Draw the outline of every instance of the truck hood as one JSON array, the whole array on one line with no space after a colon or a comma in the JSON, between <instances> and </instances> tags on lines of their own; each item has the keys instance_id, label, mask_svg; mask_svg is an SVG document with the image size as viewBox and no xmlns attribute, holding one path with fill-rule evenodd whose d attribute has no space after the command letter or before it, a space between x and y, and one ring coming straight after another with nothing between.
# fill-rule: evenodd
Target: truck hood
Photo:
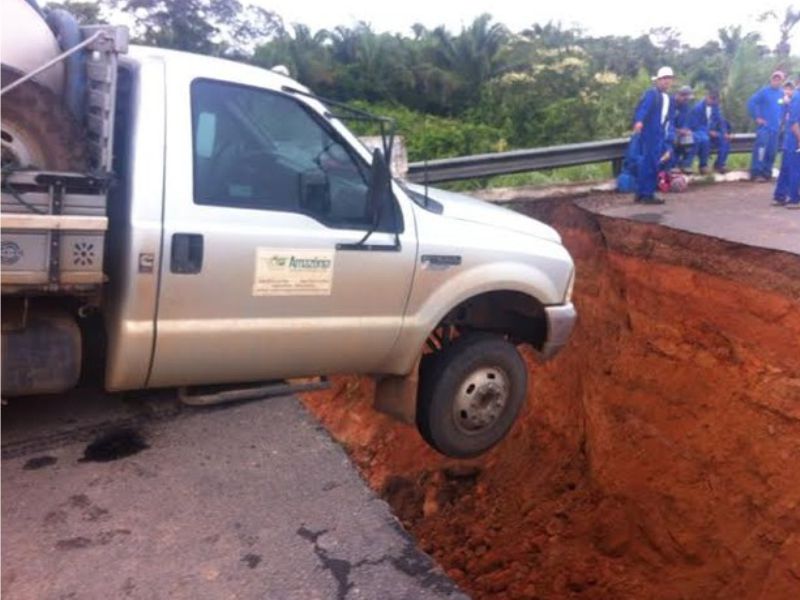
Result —
<instances>
[{"instance_id":1,"label":"truck hood","mask_svg":"<svg viewBox=\"0 0 800 600\"><path fill-rule=\"evenodd\" d=\"M514 211L466 195L428 187L426 196L441 205L442 216L491 226L506 229L558 243L561 243L561 237L552 227ZM424 197L426 193L425 186L414 184L405 184L405 186L420 197Z\"/></svg>"}]
</instances>

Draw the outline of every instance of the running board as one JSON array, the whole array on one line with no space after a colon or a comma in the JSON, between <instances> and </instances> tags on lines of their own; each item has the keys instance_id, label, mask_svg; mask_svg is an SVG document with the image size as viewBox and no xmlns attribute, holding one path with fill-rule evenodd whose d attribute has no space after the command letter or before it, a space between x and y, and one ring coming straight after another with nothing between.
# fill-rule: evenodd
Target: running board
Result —
<instances>
[{"instance_id":1,"label":"running board","mask_svg":"<svg viewBox=\"0 0 800 600\"><path fill-rule=\"evenodd\" d=\"M211 406L228 403L282 396L292 394L330 389L330 383L326 377L313 381L305 381L296 383L284 382L276 382L263 385L245 387L241 386L212 386L182 387L178 389L178 398L183 404L191 406Z\"/></svg>"}]
</instances>

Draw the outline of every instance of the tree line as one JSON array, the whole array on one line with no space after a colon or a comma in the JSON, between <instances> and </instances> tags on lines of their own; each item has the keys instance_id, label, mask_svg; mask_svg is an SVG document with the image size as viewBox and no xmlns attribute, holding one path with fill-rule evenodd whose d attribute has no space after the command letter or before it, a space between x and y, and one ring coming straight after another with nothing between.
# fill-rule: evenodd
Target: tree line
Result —
<instances>
[{"instance_id":1,"label":"tree line","mask_svg":"<svg viewBox=\"0 0 800 600\"><path fill-rule=\"evenodd\" d=\"M723 109L735 132L751 128L745 107L747 98L766 81L773 69L781 68L796 76L800 71L800 63L791 55L790 37L800 18L800 11L789 7L782 14L764 13L759 19L771 23L780 36L777 46L769 48L759 34L736 25L717 30L715 38L698 47L683 43L679 30L659 27L642 36L592 36L577 28L549 22L513 32L486 13L458 32L416 24L405 34L376 32L367 22L315 31L300 23L287 24L277 13L235 0L103 0L99 3L70 1L60 4L87 22L102 22L123 14L132 21L134 42L241 60L266 68L284 64L295 78L319 94L397 118L399 132L407 137L410 160L604 139L623 135L630 130L632 110L657 68L667 64L677 72L677 83L691 85L698 95L711 88L721 92Z\"/></svg>"}]
</instances>

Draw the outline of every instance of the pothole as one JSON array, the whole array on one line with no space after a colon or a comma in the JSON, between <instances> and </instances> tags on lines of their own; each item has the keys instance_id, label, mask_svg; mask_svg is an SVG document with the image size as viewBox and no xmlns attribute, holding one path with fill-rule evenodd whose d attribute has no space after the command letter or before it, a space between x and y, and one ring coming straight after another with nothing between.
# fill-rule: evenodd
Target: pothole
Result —
<instances>
[{"instance_id":1,"label":"pothole","mask_svg":"<svg viewBox=\"0 0 800 600\"><path fill-rule=\"evenodd\" d=\"M487 455L472 461L455 461L437 455L422 442L414 429L394 422L370 409L371 385L365 378L338 378L329 392L308 395L305 403L348 450L368 483L387 500L416 541L474 598L721 598L764 599L795 597L800 580L800 384L800 258L791 254L751 248L646 223L600 217L561 200L518 207L557 226L578 265L575 301L581 317L569 347L553 362L539 366L528 353L531 387L526 410L507 439Z\"/></svg>"}]
</instances>

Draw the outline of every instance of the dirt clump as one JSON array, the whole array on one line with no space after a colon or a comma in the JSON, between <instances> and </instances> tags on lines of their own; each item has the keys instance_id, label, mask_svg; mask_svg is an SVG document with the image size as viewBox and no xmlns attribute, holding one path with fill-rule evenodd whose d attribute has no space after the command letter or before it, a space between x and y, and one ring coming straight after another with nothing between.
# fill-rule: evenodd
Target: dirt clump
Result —
<instances>
[{"instance_id":1,"label":"dirt clump","mask_svg":"<svg viewBox=\"0 0 800 600\"><path fill-rule=\"evenodd\" d=\"M372 385L366 378L336 377L331 391L306 396L306 405L348 450L367 481L391 504L397 516L454 579L475 598L513 598L668 599L727 598L768 600L800 597L800 333L800 256L745 247L652 225L599 217L567 201L518 206L557 226L579 269L574 298L581 316L571 343L556 360L541 366L530 352L524 353L532 375L527 408L507 439L485 456L466 462L444 458L426 447L413 428L396 423L370 409Z\"/></svg>"}]
</instances>

